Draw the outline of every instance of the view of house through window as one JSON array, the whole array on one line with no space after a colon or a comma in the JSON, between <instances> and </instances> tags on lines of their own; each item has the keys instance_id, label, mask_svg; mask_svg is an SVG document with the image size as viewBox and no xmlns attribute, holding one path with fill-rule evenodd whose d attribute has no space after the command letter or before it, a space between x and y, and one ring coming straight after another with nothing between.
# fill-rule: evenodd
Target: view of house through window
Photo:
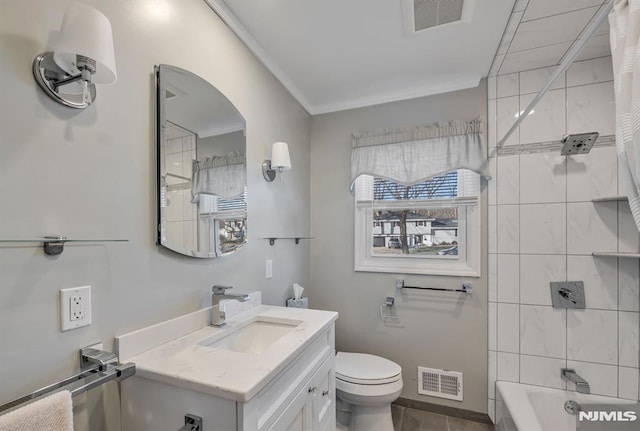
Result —
<instances>
[{"instance_id":1,"label":"view of house through window","mask_svg":"<svg viewBox=\"0 0 640 431\"><path fill-rule=\"evenodd\" d=\"M410 207L374 210L373 215L372 246L374 254L391 255L435 255L458 256L458 208L454 206L441 208L415 209ZM457 197L458 172L451 172L444 175L436 177L413 186L403 186L392 181L379 178L373 178L373 201L385 202L412 201Z\"/></svg>"}]
</instances>

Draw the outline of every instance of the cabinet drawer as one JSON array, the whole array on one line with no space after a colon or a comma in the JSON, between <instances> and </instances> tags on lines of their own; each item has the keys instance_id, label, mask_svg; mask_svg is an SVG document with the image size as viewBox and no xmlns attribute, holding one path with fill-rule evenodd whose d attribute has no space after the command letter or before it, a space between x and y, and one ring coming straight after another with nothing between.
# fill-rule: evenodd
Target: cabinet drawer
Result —
<instances>
[{"instance_id":1,"label":"cabinet drawer","mask_svg":"<svg viewBox=\"0 0 640 431\"><path fill-rule=\"evenodd\" d=\"M242 422L254 422L255 427L250 429L267 430L309 382L310 378L329 356L334 355L333 328L330 328L324 332L295 358L270 384L263 389L252 399L243 406L244 412L241 412Z\"/></svg>"}]
</instances>

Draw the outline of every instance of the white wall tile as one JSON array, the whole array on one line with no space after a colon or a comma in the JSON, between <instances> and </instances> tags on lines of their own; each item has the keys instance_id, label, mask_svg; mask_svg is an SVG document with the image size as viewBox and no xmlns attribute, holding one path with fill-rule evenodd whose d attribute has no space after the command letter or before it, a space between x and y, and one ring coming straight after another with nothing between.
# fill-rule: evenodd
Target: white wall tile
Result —
<instances>
[{"instance_id":1,"label":"white wall tile","mask_svg":"<svg viewBox=\"0 0 640 431\"><path fill-rule=\"evenodd\" d=\"M165 154L179 153L182 152L182 138L177 138L173 139L170 139L166 140L165 149Z\"/></svg>"},{"instance_id":2,"label":"white wall tile","mask_svg":"<svg viewBox=\"0 0 640 431\"><path fill-rule=\"evenodd\" d=\"M498 287L498 255L493 253L488 255L488 298L489 302L497 302L498 296L497 285Z\"/></svg>"},{"instance_id":3,"label":"white wall tile","mask_svg":"<svg viewBox=\"0 0 640 431\"><path fill-rule=\"evenodd\" d=\"M520 382L522 383L561 389L566 389L566 383L561 377L561 369L566 367L566 360L533 356L520 355Z\"/></svg>"},{"instance_id":4,"label":"white wall tile","mask_svg":"<svg viewBox=\"0 0 640 431\"><path fill-rule=\"evenodd\" d=\"M557 44L516 52L509 52L504 58L500 67L499 73L505 74L515 72L515 71L536 69L546 67L551 64L558 64L562 57L571 46L572 42L565 42Z\"/></svg>"},{"instance_id":5,"label":"white wall tile","mask_svg":"<svg viewBox=\"0 0 640 431\"><path fill-rule=\"evenodd\" d=\"M495 99L497 96L497 79L494 75L493 77L489 77L488 76L487 81L488 99Z\"/></svg>"},{"instance_id":6,"label":"white wall tile","mask_svg":"<svg viewBox=\"0 0 640 431\"><path fill-rule=\"evenodd\" d=\"M521 354L558 358L562 359L566 357L566 310L562 309L554 309L550 307L540 306L521 305L520 333L521 341Z\"/></svg>"},{"instance_id":7,"label":"white wall tile","mask_svg":"<svg viewBox=\"0 0 640 431\"><path fill-rule=\"evenodd\" d=\"M570 87L597 83L609 81L613 81L613 66L611 57L604 57L576 62L575 62L568 68L566 73L567 79L567 86Z\"/></svg>"},{"instance_id":8,"label":"white wall tile","mask_svg":"<svg viewBox=\"0 0 640 431\"><path fill-rule=\"evenodd\" d=\"M567 360L567 367L575 369L577 373L589 383L592 394L616 397L618 392L618 368L614 366ZM569 382L566 388L571 391L575 391L575 385Z\"/></svg>"},{"instance_id":9,"label":"white wall tile","mask_svg":"<svg viewBox=\"0 0 640 431\"><path fill-rule=\"evenodd\" d=\"M519 271L519 255L515 254L498 254L497 281L498 302L517 303L519 302L519 280L520 276Z\"/></svg>"},{"instance_id":10,"label":"white wall tile","mask_svg":"<svg viewBox=\"0 0 640 431\"><path fill-rule=\"evenodd\" d=\"M498 337L497 341L498 345L498 351L504 352L519 353L519 333L518 329L519 325L519 306L516 304L506 304L498 303L498 318L497 322L498 328Z\"/></svg>"},{"instance_id":11,"label":"white wall tile","mask_svg":"<svg viewBox=\"0 0 640 431\"><path fill-rule=\"evenodd\" d=\"M497 127L497 103L495 99L489 99L487 104L488 116L488 122L487 126L488 132L488 148L491 149L496 147L498 137L496 129ZM495 170L491 171L495 173Z\"/></svg>"},{"instance_id":12,"label":"white wall tile","mask_svg":"<svg viewBox=\"0 0 640 431\"><path fill-rule=\"evenodd\" d=\"M497 174L497 157L488 157L489 165L489 170L492 176L492 177L488 182L487 188L488 202L489 205L493 205L497 204L497 185L498 181Z\"/></svg>"},{"instance_id":13,"label":"white wall tile","mask_svg":"<svg viewBox=\"0 0 640 431\"><path fill-rule=\"evenodd\" d=\"M497 253L498 249L497 242L497 206L493 205L489 205L488 210L488 253Z\"/></svg>"},{"instance_id":14,"label":"white wall tile","mask_svg":"<svg viewBox=\"0 0 640 431\"><path fill-rule=\"evenodd\" d=\"M519 359L520 355L511 353L497 352L497 376L498 380L504 381L519 382Z\"/></svg>"},{"instance_id":15,"label":"white wall tile","mask_svg":"<svg viewBox=\"0 0 640 431\"><path fill-rule=\"evenodd\" d=\"M519 93L519 73L511 73L513 74L501 75L497 76L497 97L500 98L512 96L517 96Z\"/></svg>"},{"instance_id":16,"label":"white wall tile","mask_svg":"<svg viewBox=\"0 0 640 431\"><path fill-rule=\"evenodd\" d=\"M182 156L182 152L176 152L178 153L167 154L165 160L165 166L166 172L176 175L182 175L182 162L183 164ZM167 181L172 184L179 182L177 179L169 177ZM169 178L172 180L169 182Z\"/></svg>"},{"instance_id":17,"label":"white wall tile","mask_svg":"<svg viewBox=\"0 0 640 431\"><path fill-rule=\"evenodd\" d=\"M497 325L497 303L490 302L488 306L488 344L489 350L497 351L497 332L498 334Z\"/></svg>"},{"instance_id":18,"label":"white wall tile","mask_svg":"<svg viewBox=\"0 0 640 431\"><path fill-rule=\"evenodd\" d=\"M566 253L567 246L566 215L566 204L529 204L531 205L520 205L520 251L524 254L562 254Z\"/></svg>"},{"instance_id":19,"label":"white wall tile","mask_svg":"<svg viewBox=\"0 0 640 431\"><path fill-rule=\"evenodd\" d=\"M525 71L520 73L520 94L538 93L547 83L557 68L555 67L548 67L544 68ZM550 88L552 90L563 88L565 87L565 73L563 72L556 80Z\"/></svg>"},{"instance_id":20,"label":"white wall tile","mask_svg":"<svg viewBox=\"0 0 640 431\"><path fill-rule=\"evenodd\" d=\"M497 248L499 253L519 253L519 209L520 209L518 205L499 205L497 208L497 223L496 227L497 231Z\"/></svg>"},{"instance_id":21,"label":"white wall tile","mask_svg":"<svg viewBox=\"0 0 640 431\"><path fill-rule=\"evenodd\" d=\"M491 399L495 399L495 383L497 379L497 352L493 351L489 351L488 354L488 397Z\"/></svg>"},{"instance_id":22,"label":"white wall tile","mask_svg":"<svg viewBox=\"0 0 640 431\"><path fill-rule=\"evenodd\" d=\"M501 140L517 119L516 115L519 113L519 96L511 97L497 99L496 106L497 130L497 140ZM519 145L519 129L513 133L505 143L505 145Z\"/></svg>"},{"instance_id":23,"label":"white wall tile","mask_svg":"<svg viewBox=\"0 0 640 431\"><path fill-rule=\"evenodd\" d=\"M572 254L580 254L589 255L593 252L616 252L618 244L617 233L617 202L601 202L597 203L585 202L567 203L567 253Z\"/></svg>"},{"instance_id":24,"label":"white wall tile","mask_svg":"<svg viewBox=\"0 0 640 431\"><path fill-rule=\"evenodd\" d=\"M567 327L567 359L605 364L618 365L618 315L617 311L593 310L568 310Z\"/></svg>"},{"instance_id":25,"label":"white wall tile","mask_svg":"<svg viewBox=\"0 0 640 431\"><path fill-rule=\"evenodd\" d=\"M592 148L589 154L581 155L567 156L567 198L569 202L578 201L589 201L596 198L616 196L618 194L617 177L617 156L615 147L606 147Z\"/></svg>"},{"instance_id":26,"label":"white wall tile","mask_svg":"<svg viewBox=\"0 0 640 431\"><path fill-rule=\"evenodd\" d=\"M496 401L493 399L489 399L488 402L488 415L491 420L495 425L496 422Z\"/></svg>"},{"instance_id":27,"label":"white wall tile","mask_svg":"<svg viewBox=\"0 0 640 431\"><path fill-rule=\"evenodd\" d=\"M519 183L520 189L520 203L541 203L566 202L566 157L562 156L558 153L536 153L534 154L524 154L520 155L520 179Z\"/></svg>"},{"instance_id":28,"label":"white wall tile","mask_svg":"<svg viewBox=\"0 0 640 431\"><path fill-rule=\"evenodd\" d=\"M610 42L609 33L608 32L601 34L592 36L588 42L585 45L578 56L576 57L576 61L584 61L582 60L611 56ZM608 26L605 20L605 25L601 26L601 31Z\"/></svg>"},{"instance_id":29,"label":"white wall tile","mask_svg":"<svg viewBox=\"0 0 640 431\"><path fill-rule=\"evenodd\" d=\"M584 281L585 296L587 303L587 307L591 309L602 309L617 310L618 306L618 282L617 278L618 272L617 258L611 257L607 258L587 256L567 256L567 280L572 281Z\"/></svg>"},{"instance_id":30,"label":"white wall tile","mask_svg":"<svg viewBox=\"0 0 640 431\"><path fill-rule=\"evenodd\" d=\"M177 190L173 191L166 192L166 198L167 206L165 207L164 216L167 221L171 222L178 221L182 221L184 214L183 212L184 190Z\"/></svg>"},{"instance_id":31,"label":"white wall tile","mask_svg":"<svg viewBox=\"0 0 640 431\"><path fill-rule=\"evenodd\" d=\"M565 119L565 90L550 90L538 103L532 112L520 125L520 144L553 141L558 141L566 134ZM523 112L534 98L536 94L528 94L520 96L520 111Z\"/></svg>"},{"instance_id":32,"label":"white wall tile","mask_svg":"<svg viewBox=\"0 0 640 431\"><path fill-rule=\"evenodd\" d=\"M507 156L499 157L497 161L498 184L497 185L497 204L519 204L519 170L520 164L519 160L520 156L518 155L513 156Z\"/></svg>"},{"instance_id":33,"label":"white wall tile","mask_svg":"<svg viewBox=\"0 0 640 431\"><path fill-rule=\"evenodd\" d=\"M629 204L628 201L618 202L618 252L638 253L639 249L639 233L631 212Z\"/></svg>"},{"instance_id":34,"label":"white wall tile","mask_svg":"<svg viewBox=\"0 0 640 431\"><path fill-rule=\"evenodd\" d=\"M574 41L593 16L597 10L597 7L571 11L570 13L556 14L529 21L521 22L510 47L510 51L520 51L543 46L553 45L561 42Z\"/></svg>"},{"instance_id":35,"label":"white wall tile","mask_svg":"<svg viewBox=\"0 0 640 431\"><path fill-rule=\"evenodd\" d=\"M640 324L639 313L633 312L619 312L619 365L629 367L639 367L639 348Z\"/></svg>"},{"instance_id":36,"label":"white wall tile","mask_svg":"<svg viewBox=\"0 0 640 431\"><path fill-rule=\"evenodd\" d=\"M636 259L618 259L618 267L619 305L619 309L623 311L640 311L640 274L639 261Z\"/></svg>"},{"instance_id":37,"label":"white wall tile","mask_svg":"<svg viewBox=\"0 0 640 431\"><path fill-rule=\"evenodd\" d=\"M598 6L602 4L602 0L582 0L577 4L571 1L545 0L536 0L531 2L526 9L523 20L532 20L573 11L577 7L583 7Z\"/></svg>"},{"instance_id":38,"label":"white wall tile","mask_svg":"<svg viewBox=\"0 0 640 431\"><path fill-rule=\"evenodd\" d=\"M551 306L550 282L555 281L567 281L566 255L520 255L520 256L520 300L522 304L539 305Z\"/></svg>"},{"instance_id":39,"label":"white wall tile","mask_svg":"<svg viewBox=\"0 0 640 431\"><path fill-rule=\"evenodd\" d=\"M619 367L618 372L619 380L618 387L618 397L626 399L637 400L639 399L639 388L638 384L639 380L639 372L638 368Z\"/></svg>"},{"instance_id":40,"label":"white wall tile","mask_svg":"<svg viewBox=\"0 0 640 431\"><path fill-rule=\"evenodd\" d=\"M611 135L615 133L615 102L613 84L612 82L601 83L569 88L567 90L567 133L580 133L596 131L603 135Z\"/></svg>"}]
</instances>

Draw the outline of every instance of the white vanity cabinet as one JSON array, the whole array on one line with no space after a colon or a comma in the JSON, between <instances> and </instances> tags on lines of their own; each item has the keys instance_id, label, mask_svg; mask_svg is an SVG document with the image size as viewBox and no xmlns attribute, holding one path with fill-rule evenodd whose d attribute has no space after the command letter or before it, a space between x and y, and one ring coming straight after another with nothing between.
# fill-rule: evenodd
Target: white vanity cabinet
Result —
<instances>
[{"instance_id":1,"label":"white vanity cabinet","mask_svg":"<svg viewBox=\"0 0 640 431\"><path fill-rule=\"evenodd\" d=\"M178 431L184 424L184 414L192 414L203 418L203 431L335 431L335 357L334 324L332 322L313 336L282 364L274 377L260 383L258 391L243 401L240 393L233 393L214 395L214 389L209 393L195 389L200 384L194 376L187 384L169 373L162 375L155 370L139 371L134 377L121 381L122 417L122 431ZM218 367L220 374L226 372L213 360L211 364L212 375ZM269 365L261 363L261 355L255 355L255 367L265 367ZM141 358L138 370L144 370L144 362ZM182 354L172 352L171 356ZM166 348L163 352L169 356Z\"/></svg>"}]
</instances>

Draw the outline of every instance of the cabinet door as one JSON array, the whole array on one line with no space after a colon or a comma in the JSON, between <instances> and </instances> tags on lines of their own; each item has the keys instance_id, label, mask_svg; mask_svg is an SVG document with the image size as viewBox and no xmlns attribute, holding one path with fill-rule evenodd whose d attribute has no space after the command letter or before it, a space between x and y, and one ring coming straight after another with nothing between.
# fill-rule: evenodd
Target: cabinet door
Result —
<instances>
[{"instance_id":1,"label":"cabinet door","mask_svg":"<svg viewBox=\"0 0 640 431\"><path fill-rule=\"evenodd\" d=\"M311 424L311 416L310 418L311 407L308 401L309 397L308 386L305 386L295 397L291 403L269 429L269 431L312 431Z\"/></svg>"},{"instance_id":2,"label":"cabinet door","mask_svg":"<svg viewBox=\"0 0 640 431\"><path fill-rule=\"evenodd\" d=\"M310 380L309 399L311 414L311 430L316 431L332 430L335 429L335 378L334 355L330 355L324 363L320 367Z\"/></svg>"}]
</instances>

